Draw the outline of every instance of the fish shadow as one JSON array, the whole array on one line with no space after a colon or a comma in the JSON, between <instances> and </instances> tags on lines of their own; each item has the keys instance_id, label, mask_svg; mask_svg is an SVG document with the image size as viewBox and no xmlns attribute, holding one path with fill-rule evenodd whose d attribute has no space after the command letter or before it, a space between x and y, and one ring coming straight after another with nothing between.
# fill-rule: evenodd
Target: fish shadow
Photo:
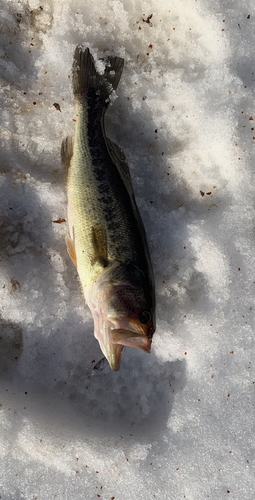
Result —
<instances>
[{"instance_id":1,"label":"fish shadow","mask_svg":"<svg viewBox=\"0 0 255 500\"><path fill-rule=\"evenodd\" d=\"M95 433L103 431L109 435L123 434L137 437L142 441L151 441L152 435L156 439L164 430L171 411L176 393L185 387L186 373L186 362L181 360L163 363L158 361L154 353L145 358L144 353L137 352L132 348L123 353L122 365L119 372L112 372L109 367L103 372L98 373L90 378L86 377L83 395L79 390L69 387L69 398L75 405L77 412L90 422L90 428ZM77 367L79 374L81 368Z\"/></svg>"},{"instance_id":2,"label":"fish shadow","mask_svg":"<svg viewBox=\"0 0 255 500\"><path fill-rule=\"evenodd\" d=\"M7 370L15 364L17 366L20 355L21 356L23 349L23 331L21 327L16 323L11 321L7 321L0 317L0 374Z\"/></svg>"},{"instance_id":3,"label":"fish shadow","mask_svg":"<svg viewBox=\"0 0 255 500\"><path fill-rule=\"evenodd\" d=\"M176 395L185 388L187 376L185 360L177 360L173 362L160 362L153 353L147 357L131 348L129 353L124 352L120 372L112 372L109 367L91 377L92 368L88 372L88 365L83 361L67 363L64 359L58 370L58 380L50 384L45 380L49 371L54 377L54 368L59 363L53 352L51 357L47 356L48 364L42 368L45 359L35 358L36 363L41 366L39 378L32 367L33 378L21 374L17 365L7 369L2 376L2 388L7 383L11 383L12 393L17 395L22 400L31 416L45 425L54 427L58 421L59 426L57 434L63 432L63 428L68 428L68 434L73 433L83 439L89 434L90 439L94 440L96 447L101 435L111 440L123 439L123 446L129 446L134 442L144 444L151 444L153 440L157 441L164 434ZM14 395L4 395L11 398L9 404L16 404ZM42 356L44 352L43 345L39 345L39 350Z\"/></svg>"}]
</instances>

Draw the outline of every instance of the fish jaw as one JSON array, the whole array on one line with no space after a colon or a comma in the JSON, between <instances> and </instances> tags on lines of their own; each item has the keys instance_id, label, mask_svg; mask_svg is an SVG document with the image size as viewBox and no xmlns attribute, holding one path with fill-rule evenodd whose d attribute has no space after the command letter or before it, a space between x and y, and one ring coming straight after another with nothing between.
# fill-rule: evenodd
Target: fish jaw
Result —
<instances>
[{"instance_id":1,"label":"fish jaw","mask_svg":"<svg viewBox=\"0 0 255 500\"><path fill-rule=\"evenodd\" d=\"M134 331L118 329L113 329L111 332L111 340L112 344L117 345L127 346L139 348L145 352L150 353L151 351L151 342L146 335L135 332Z\"/></svg>"},{"instance_id":2,"label":"fish jaw","mask_svg":"<svg viewBox=\"0 0 255 500\"><path fill-rule=\"evenodd\" d=\"M141 348L144 352L151 353L151 339L149 339L141 324L139 324L135 318L129 317L120 316L115 318L108 318L114 326L111 330L111 341L114 345L118 344L119 345Z\"/></svg>"},{"instance_id":3,"label":"fish jaw","mask_svg":"<svg viewBox=\"0 0 255 500\"><path fill-rule=\"evenodd\" d=\"M94 320L94 337L98 340L100 347L110 366L113 371L118 371L120 367L121 359L121 354L123 349L123 345L116 343L112 343L112 324L103 318L99 316L96 321Z\"/></svg>"},{"instance_id":4,"label":"fish jaw","mask_svg":"<svg viewBox=\"0 0 255 500\"><path fill-rule=\"evenodd\" d=\"M97 316L96 322L94 317L94 335L97 339L100 345L102 351L109 363L111 370L118 371L120 367L122 350L124 346L136 347L149 354L151 350L151 342L141 329L136 328L131 318L104 318L103 315ZM123 325L123 328L116 328L116 326L120 326Z\"/></svg>"},{"instance_id":5,"label":"fish jaw","mask_svg":"<svg viewBox=\"0 0 255 500\"><path fill-rule=\"evenodd\" d=\"M112 343L111 348L111 354L108 360L110 366L113 371L118 371L120 367L121 358L121 354L123 349L123 346L121 345L113 345Z\"/></svg>"},{"instance_id":6,"label":"fish jaw","mask_svg":"<svg viewBox=\"0 0 255 500\"><path fill-rule=\"evenodd\" d=\"M114 318L108 317L102 310L97 312L94 308L93 312L94 326L94 337L98 340L101 350L109 363L110 366L113 371L118 371L120 367L122 350L124 346L136 347L150 354L151 348L151 341L137 325L135 325L131 318L124 317Z\"/></svg>"}]
</instances>

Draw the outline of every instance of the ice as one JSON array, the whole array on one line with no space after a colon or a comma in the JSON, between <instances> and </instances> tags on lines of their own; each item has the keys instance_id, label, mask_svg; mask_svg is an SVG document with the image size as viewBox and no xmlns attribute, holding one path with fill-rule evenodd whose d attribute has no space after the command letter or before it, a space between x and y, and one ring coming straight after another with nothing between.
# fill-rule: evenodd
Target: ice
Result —
<instances>
[{"instance_id":1,"label":"ice","mask_svg":"<svg viewBox=\"0 0 255 500\"><path fill-rule=\"evenodd\" d=\"M255 399L254 346L254 98L254 4L249 1L163 0L143 2L139 0L70 1L9 0L1 3L0 66L0 145L1 149L0 194L1 199L0 236L1 283L0 287L1 465L0 497L5 500L100 499L106 500L201 499L252 499L254 495L254 409ZM155 273L157 300L157 327L150 355L133 348L125 348L119 373L107 367L91 376L93 368L103 356L93 334L93 319L83 299L76 271L66 252L67 204L64 178L60 163L61 139L73 134L76 117L71 83L72 59L77 43L90 48L99 70L103 69L101 58L114 54L125 59L123 75L106 116L107 135L123 149L130 167L136 198L146 229Z\"/></svg>"}]
</instances>

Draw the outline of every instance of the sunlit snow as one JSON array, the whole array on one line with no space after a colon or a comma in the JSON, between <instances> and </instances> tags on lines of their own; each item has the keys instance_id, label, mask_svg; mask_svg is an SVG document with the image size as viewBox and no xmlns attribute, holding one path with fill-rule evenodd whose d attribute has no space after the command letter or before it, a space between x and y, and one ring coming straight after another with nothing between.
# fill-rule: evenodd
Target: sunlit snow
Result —
<instances>
[{"instance_id":1,"label":"sunlit snow","mask_svg":"<svg viewBox=\"0 0 255 500\"><path fill-rule=\"evenodd\" d=\"M209 0L136 0L74 1L1 0L0 61L0 145L1 149L0 182L0 315L0 348L1 404L0 451L1 455L0 492L1 500L114 500L189 500L254 499L255 418L254 327L255 247L254 243L255 51L255 5L253 1ZM94 335L92 317L83 299L75 268L66 252L67 213L65 184L60 162L61 139L73 134L76 117L71 81L72 58L77 43L89 47L100 70L103 56L116 55L126 59L123 75L106 117L107 135L124 150L130 168L136 197L146 230L155 274L157 298L157 327L150 356L133 348L124 349L120 372L112 372L108 367L91 377L93 366L103 357Z\"/></svg>"}]
</instances>

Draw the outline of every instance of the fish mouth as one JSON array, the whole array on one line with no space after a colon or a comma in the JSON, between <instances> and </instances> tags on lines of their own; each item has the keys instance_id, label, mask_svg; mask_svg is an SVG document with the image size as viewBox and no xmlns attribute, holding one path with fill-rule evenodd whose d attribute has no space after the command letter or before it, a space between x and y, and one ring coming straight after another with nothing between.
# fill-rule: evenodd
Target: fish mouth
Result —
<instances>
[{"instance_id":1,"label":"fish mouth","mask_svg":"<svg viewBox=\"0 0 255 500\"><path fill-rule=\"evenodd\" d=\"M114 345L118 345L136 347L141 349L145 352L151 352L151 342L146 335L134 331L121 329L112 329L111 332L111 343Z\"/></svg>"},{"instance_id":2,"label":"fish mouth","mask_svg":"<svg viewBox=\"0 0 255 500\"><path fill-rule=\"evenodd\" d=\"M113 371L118 371L120 367L122 350L124 346L135 347L139 348L145 352L150 353L151 349L151 342L145 334L138 333L134 331L121 329L115 329L109 328L109 336L107 342L105 354L110 366Z\"/></svg>"},{"instance_id":3,"label":"fish mouth","mask_svg":"<svg viewBox=\"0 0 255 500\"><path fill-rule=\"evenodd\" d=\"M95 336L99 342L102 351L108 361L110 366L113 371L118 371L120 367L122 350L124 346L135 347L139 348L145 352L150 353L151 349L151 341L142 331L138 332L132 329L132 327L129 322L129 329L119 328L114 328L113 322L108 321L104 324L103 328L96 332Z\"/></svg>"}]
</instances>

